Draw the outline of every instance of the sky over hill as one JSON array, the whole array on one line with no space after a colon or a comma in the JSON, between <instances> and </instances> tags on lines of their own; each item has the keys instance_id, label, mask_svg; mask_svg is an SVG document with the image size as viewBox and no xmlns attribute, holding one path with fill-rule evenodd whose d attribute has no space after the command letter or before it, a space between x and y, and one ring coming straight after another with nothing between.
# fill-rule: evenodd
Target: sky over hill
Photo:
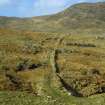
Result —
<instances>
[{"instance_id":1,"label":"sky over hill","mask_svg":"<svg viewBox=\"0 0 105 105\"><path fill-rule=\"evenodd\" d=\"M49 14L56 13L63 10L71 5L78 3L85 2L98 2L105 1L105 0L0 0L0 16L11 16L24 17L37 16L41 15L45 15Z\"/></svg>"}]
</instances>

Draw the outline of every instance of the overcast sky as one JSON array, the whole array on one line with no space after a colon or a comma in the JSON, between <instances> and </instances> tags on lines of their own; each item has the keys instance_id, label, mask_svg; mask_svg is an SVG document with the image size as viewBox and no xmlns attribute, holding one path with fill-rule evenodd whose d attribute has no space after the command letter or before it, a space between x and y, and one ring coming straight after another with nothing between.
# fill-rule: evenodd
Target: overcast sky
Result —
<instances>
[{"instance_id":1,"label":"overcast sky","mask_svg":"<svg viewBox=\"0 0 105 105\"><path fill-rule=\"evenodd\" d=\"M0 0L0 16L9 16L24 17L37 16L42 15L46 15L56 13L63 10L68 7L74 4L82 2L96 2L105 1L105 0Z\"/></svg>"}]
</instances>

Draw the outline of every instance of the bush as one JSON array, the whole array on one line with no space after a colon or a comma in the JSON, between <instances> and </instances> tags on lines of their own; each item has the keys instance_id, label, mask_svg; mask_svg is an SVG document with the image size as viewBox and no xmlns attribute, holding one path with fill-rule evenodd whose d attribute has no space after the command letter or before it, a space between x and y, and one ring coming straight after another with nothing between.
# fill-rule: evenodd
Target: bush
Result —
<instances>
[{"instance_id":1,"label":"bush","mask_svg":"<svg viewBox=\"0 0 105 105\"><path fill-rule=\"evenodd\" d=\"M42 50L42 47L36 44L31 43L27 43L23 48L23 52L31 54L32 52L32 54L36 54Z\"/></svg>"},{"instance_id":2,"label":"bush","mask_svg":"<svg viewBox=\"0 0 105 105\"><path fill-rule=\"evenodd\" d=\"M74 72L72 76L68 77L64 76L66 77L63 77L66 83L71 87L72 87L73 91L74 89L76 93L81 94L81 96L88 96L99 93L104 93L105 91L105 80L104 75L100 73L100 70L96 69L92 69L90 70L85 70L80 73L82 74L78 73L78 74Z\"/></svg>"},{"instance_id":3,"label":"bush","mask_svg":"<svg viewBox=\"0 0 105 105\"><path fill-rule=\"evenodd\" d=\"M21 60L21 61L17 63L16 67L16 71L21 71L27 69L27 64L28 60L26 59L25 59Z\"/></svg>"},{"instance_id":4,"label":"bush","mask_svg":"<svg viewBox=\"0 0 105 105\"><path fill-rule=\"evenodd\" d=\"M3 86L5 90L20 90L22 86L23 81L15 72L11 70L12 71L7 71L5 74L5 78L6 78L4 82L2 83L4 83Z\"/></svg>"},{"instance_id":5,"label":"bush","mask_svg":"<svg viewBox=\"0 0 105 105\"><path fill-rule=\"evenodd\" d=\"M67 46L71 46L84 47L96 47L96 45L91 43L80 43L74 42L72 43L71 41L70 43L66 43Z\"/></svg>"},{"instance_id":6,"label":"bush","mask_svg":"<svg viewBox=\"0 0 105 105\"><path fill-rule=\"evenodd\" d=\"M39 63L35 64L34 61L27 59L21 59L20 62L17 63L16 70L17 71L31 70L37 68L41 66L41 64Z\"/></svg>"}]
</instances>

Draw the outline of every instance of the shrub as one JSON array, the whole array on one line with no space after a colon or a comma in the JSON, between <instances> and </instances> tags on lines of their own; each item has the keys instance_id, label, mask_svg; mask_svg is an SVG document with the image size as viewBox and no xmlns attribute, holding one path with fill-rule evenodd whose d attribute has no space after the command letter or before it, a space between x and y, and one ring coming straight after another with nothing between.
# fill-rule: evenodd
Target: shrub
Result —
<instances>
[{"instance_id":1,"label":"shrub","mask_svg":"<svg viewBox=\"0 0 105 105\"><path fill-rule=\"evenodd\" d=\"M22 86L23 81L15 72L11 70L12 71L7 71L5 75L6 79L7 77L7 82L5 82L5 87L4 88L8 90L20 90Z\"/></svg>"},{"instance_id":2,"label":"shrub","mask_svg":"<svg viewBox=\"0 0 105 105\"><path fill-rule=\"evenodd\" d=\"M70 43L66 43L67 46L71 46L84 47L96 47L96 45L91 43L80 43L74 42L72 43L71 41Z\"/></svg>"},{"instance_id":3,"label":"shrub","mask_svg":"<svg viewBox=\"0 0 105 105\"><path fill-rule=\"evenodd\" d=\"M75 71L72 76L67 77L63 77L65 81L65 83L66 81L68 85L73 88L73 91L74 89L76 93L81 94L81 96L88 96L99 93L104 93L105 91L105 80L104 75L100 73L100 70L96 69L93 69L89 70L85 70L80 73L77 74Z\"/></svg>"},{"instance_id":4,"label":"shrub","mask_svg":"<svg viewBox=\"0 0 105 105\"><path fill-rule=\"evenodd\" d=\"M29 59L21 59L20 62L17 63L16 67L16 71L18 71L31 70L39 67L43 64L39 63L35 64L37 63L33 63L35 62Z\"/></svg>"},{"instance_id":5,"label":"shrub","mask_svg":"<svg viewBox=\"0 0 105 105\"><path fill-rule=\"evenodd\" d=\"M27 43L23 48L23 52L27 53L31 54L29 53L36 54L42 50L42 47L36 44L31 43Z\"/></svg>"},{"instance_id":6,"label":"shrub","mask_svg":"<svg viewBox=\"0 0 105 105\"><path fill-rule=\"evenodd\" d=\"M16 71L21 71L26 69L27 68L27 64L28 60L26 59L22 59L21 61L17 63L16 67Z\"/></svg>"},{"instance_id":7,"label":"shrub","mask_svg":"<svg viewBox=\"0 0 105 105\"><path fill-rule=\"evenodd\" d=\"M6 71L10 70L10 68L6 65L2 65L0 69Z\"/></svg>"},{"instance_id":8,"label":"shrub","mask_svg":"<svg viewBox=\"0 0 105 105\"><path fill-rule=\"evenodd\" d=\"M96 75L94 74L99 75L100 75L100 71L97 69L93 69L90 71L92 75Z\"/></svg>"}]
</instances>

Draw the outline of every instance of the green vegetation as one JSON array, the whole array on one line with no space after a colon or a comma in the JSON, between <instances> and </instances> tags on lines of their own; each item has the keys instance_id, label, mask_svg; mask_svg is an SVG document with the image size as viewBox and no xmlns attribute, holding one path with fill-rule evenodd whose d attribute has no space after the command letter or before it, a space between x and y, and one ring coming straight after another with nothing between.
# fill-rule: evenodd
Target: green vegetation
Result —
<instances>
[{"instance_id":1,"label":"green vegetation","mask_svg":"<svg viewBox=\"0 0 105 105\"><path fill-rule=\"evenodd\" d=\"M73 5L73 6L64 11L54 15L44 16L29 18L14 18L4 17L0 17L0 27L4 28L8 27L9 28L20 30L26 30L40 32L52 32L73 33L77 33L82 31L83 34L83 32L88 33L90 32L95 33L102 33L104 31L105 27L105 9L105 3L103 2L101 3L85 3Z\"/></svg>"},{"instance_id":2,"label":"green vegetation","mask_svg":"<svg viewBox=\"0 0 105 105\"><path fill-rule=\"evenodd\" d=\"M96 96L92 96L88 98L79 98L71 96L63 95L58 96L54 97L50 96L34 96L34 95L21 92L0 92L0 104L3 105L85 105L83 104L88 105L104 105L105 101L105 94Z\"/></svg>"},{"instance_id":3,"label":"green vegetation","mask_svg":"<svg viewBox=\"0 0 105 105\"><path fill-rule=\"evenodd\" d=\"M39 17L23 19L19 18L14 18L0 17L0 77L0 105L104 105L105 101L105 40L105 33L104 35L105 23L104 15L105 7L105 3L87 4L78 4L73 6L62 12L52 16Z\"/></svg>"},{"instance_id":4,"label":"green vegetation","mask_svg":"<svg viewBox=\"0 0 105 105\"><path fill-rule=\"evenodd\" d=\"M103 93L105 92L105 69L104 71L105 65L104 53L105 49L104 46L105 44L103 36L97 35L90 35L92 34L86 35L79 34L75 35L63 34L60 35L56 33L38 33L34 32L16 31L0 29L0 83L0 89L2 94L7 94L7 93L3 91L14 91L11 95L16 91L19 91L15 94L27 94L28 98L33 97L33 99L39 100L40 99L45 100L47 96L50 96L54 98L54 99L58 98L58 99L56 103L57 104L61 102L58 100L62 100L61 104L65 103L69 105L69 103L72 105L72 103L79 105L79 103L87 103L90 98L79 98L75 98L78 96L82 96L101 97L105 95L103 94L102 96L97 94ZM69 94L73 95L76 97L71 96L67 95ZM94 96L90 96L93 95L96 94L98 95ZM35 52L34 54L33 52L33 48ZM19 98L19 99L21 103L21 99ZM51 101L52 103L52 98Z\"/></svg>"}]
</instances>

